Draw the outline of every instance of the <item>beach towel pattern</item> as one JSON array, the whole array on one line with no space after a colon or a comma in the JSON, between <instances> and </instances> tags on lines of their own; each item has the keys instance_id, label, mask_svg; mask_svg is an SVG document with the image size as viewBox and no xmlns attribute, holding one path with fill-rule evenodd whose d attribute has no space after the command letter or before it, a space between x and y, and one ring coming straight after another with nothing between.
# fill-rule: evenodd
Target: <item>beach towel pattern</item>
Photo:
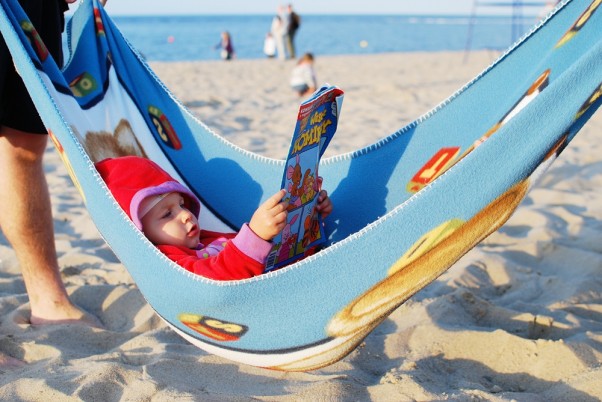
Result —
<instances>
[{"instance_id":1,"label":"beach towel pattern","mask_svg":"<svg viewBox=\"0 0 602 402\"><path fill-rule=\"evenodd\" d=\"M536 179L563 150L602 102L602 13L600 0L563 1L546 19L482 73L427 114L371 146L321 161L320 170L337 209L325 222L329 247L305 260L259 277L241 281L218 282L195 276L168 260L136 229L109 193L92 164L106 157L133 154L151 158L194 191L203 203L202 222L212 230L237 230L268 195L277 192L285 162L259 156L232 145L190 114L156 77L139 54L130 45L96 0L84 0L68 25L68 63L59 70L16 0L1 0L0 27L22 77L98 229L133 277L141 292L158 314L187 340L209 352L243 363L282 370L311 370L342 359L397 307L444 272L458 259L507 220Z\"/></svg>"}]
</instances>

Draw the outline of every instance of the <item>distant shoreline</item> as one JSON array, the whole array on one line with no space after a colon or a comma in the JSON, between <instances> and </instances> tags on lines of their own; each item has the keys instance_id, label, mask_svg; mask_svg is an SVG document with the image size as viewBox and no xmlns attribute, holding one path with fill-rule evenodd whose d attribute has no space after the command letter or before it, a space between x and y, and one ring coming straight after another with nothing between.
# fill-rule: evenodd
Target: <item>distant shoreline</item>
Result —
<instances>
[{"instance_id":1,"label":"distant shoreline","mask_svg":"<svg viewBox=\"0 0 602 402\"><path fill-rule=\"evenodd\" d=\"M414 18L422 18L426 19L433 18L471 18L472 14L380 14L376 13L372 14L355 14L351 13L325 14L319 14L305 13L303 17L337 17L341 16L348 17L391 17ZM116 20L122 18L168 18L177 17L175 18L189 17L193 18L200 17L210 17L227 18L232 17L236 18L243 17L263 17L272 18L274 14L267 14L260 13L256 14L111 14L111 18ZM498 18L505 19L513 17L509 14L495 14L479 13L477 18ZM539 14L523 14L522 18L536 18Z\"/></svg>"},{"instance_id":2,"label":"distant shoreline","mask_svg":"<svg viewBox=\"0 0 602 402\"><path fill-rule=\"evenodd\" d=\"M500 50L509 48L519 37L517 32L526 33L537 23L535 18L526 16L518 24L518 29L510 16L478 16L474 19L466 15L326 15L303 15L303 22L295 37L296 53L292 58L297 58L306 51L318 56L379 54L395 52L427 52L493 49ZM263 44L272 22L272 15L257 14L253 15L228 15L112 16L118 28L132 45L150 61L219 60L219 53L215 47L223 31L228 31L233 39L235 54L238 59L264 59Z\"/></svg>"}]
</instances>

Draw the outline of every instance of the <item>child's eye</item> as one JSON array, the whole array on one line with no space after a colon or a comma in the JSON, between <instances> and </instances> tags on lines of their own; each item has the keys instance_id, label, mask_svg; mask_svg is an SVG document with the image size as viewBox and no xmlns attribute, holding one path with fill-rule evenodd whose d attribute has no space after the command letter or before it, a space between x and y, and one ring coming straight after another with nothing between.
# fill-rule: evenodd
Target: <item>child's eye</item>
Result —
<instances>
[{"instance_id":1,"label":"child's eye","mask_svg":"<svg viewBox=\"0 0 602 402\"><path fill-rule=\"evenodd\" d=\"M171 212L172 211L168 210L161 216L162 219L169 218L171 216Z\"/></svg>"}]
</instances>

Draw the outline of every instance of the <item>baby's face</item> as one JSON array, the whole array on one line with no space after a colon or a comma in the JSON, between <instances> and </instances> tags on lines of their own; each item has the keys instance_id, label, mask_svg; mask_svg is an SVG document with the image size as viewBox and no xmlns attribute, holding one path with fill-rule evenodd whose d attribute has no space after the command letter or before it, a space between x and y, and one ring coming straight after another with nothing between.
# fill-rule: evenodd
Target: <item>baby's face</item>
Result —
<instances>
[{"instance_id":1,"label":"baby's face","mask_svg":"<svg viewBox=\"0 0 602 402\"><path fill-rule=\"evenodd\" d=\"M186 208L184 199L180 193L170 193L161 200L144 215L141 220L143 231L149 240L155 244L160 245L171 245L190 248L193 249L197 247L199 242L200 230L196 217ZM143 210L145 202L151 202L152 196L142 201L140 209Z\"/></svg>"}]
</instances>

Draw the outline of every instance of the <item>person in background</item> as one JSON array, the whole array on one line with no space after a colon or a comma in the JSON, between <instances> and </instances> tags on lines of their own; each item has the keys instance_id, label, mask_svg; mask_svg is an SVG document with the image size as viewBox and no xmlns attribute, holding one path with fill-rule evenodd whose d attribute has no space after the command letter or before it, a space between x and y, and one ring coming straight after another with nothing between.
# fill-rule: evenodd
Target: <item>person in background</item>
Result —
<instances>
[{"instance_id":1,"label":"person in background","mask_svg":"<svg viewBox=\"0 0 602 402\"><path fill-rule=\"evenodd\" d=\"M220 57L224 60L230 60L235 57L235 53L233 44L231 36L228 31L224 31L221 35L221 39L219 43L215 47L215 49L220 49Z\"/></svg>"},{"instance_id":2,"label":"person in background","mask_svg":"<svg viewBox=\"0 0 602 402\"><path fill-rule=\"evenodd\" d=\"M273 36L271 32L267 32L264 42L263 51L265 55L269 58L274 58L276 54L276 44Z\"/></svg>"},{"instance_id":3,"label":"person in background","mask_svg":"<svg viewBox=\"0 0 602 402\"><path fill-rule=\"evenodd\" d=\"M296 56L294 39L297 31L299 29L301 22L301 18L293 9L292 4L288 4L286 12L285 17L288 21L288 32L285 38L286 42L285 43L286 48L289 58L294 59Z\"/></svg>"},{"instance_id":4,"label":"person in background","mask_svg":"<svg viewBox=\"0 0 602 402\"><path fill-rule=\"evenodd\" d=\"M281 16L278 14L273 17L271 27L271 34L275 42L277 54L278 59L282 60L286 59L284 44L283 31L283 24Z\"/></svg>"},{"instance_id":5,"label":"person in background","mask_svg":"<svg viewBox=\"0 0 602 402\"><path fill-rule=\"evenodd\" d=\"M61 278L56 252L50 198L44 173L43 158L47 143L47 131L41 120L24 84L16 70L4 39L0 36L0 203L0 229L13 248L20 266L30 304L30 324L35 325L58 324L75 322L100 327L98 319L75 305L70 299ZM63 64L62 43L62 33L64 26L64 13L75 0L22 0L21 4L48 49L59 66ZM21 361L0 352L0 368L9 368L24 365Z\"/></svg>"},{"instance_id":6,"label":"person in background","mask_svg":"<svg viewBox=\"0 0 602 402\"><path fill-rule=\"evenodd\" d=\"M305 97L308 95L313 93L317 88L317 83L314 68L314 57L312 53L305 53L298 61L291 74L290 84L293 90L295 90L300 97Z\"/></svg>"},{"instance_id":7,"label":"person in background","mask_svg":"<svg viewBox=\"0 0 602 402\"><path fill-rule=\"evenodd\" d=\"M291 58L290 54L288 51L288 45L290 41L289 32L290 21L290 17L288 13L288 8L284 6L278 6L278 14L280 18L282 26L281 27L281 34L283 46L283 50L284 58L285 59Z\"/></svg>"}]
</instances>

